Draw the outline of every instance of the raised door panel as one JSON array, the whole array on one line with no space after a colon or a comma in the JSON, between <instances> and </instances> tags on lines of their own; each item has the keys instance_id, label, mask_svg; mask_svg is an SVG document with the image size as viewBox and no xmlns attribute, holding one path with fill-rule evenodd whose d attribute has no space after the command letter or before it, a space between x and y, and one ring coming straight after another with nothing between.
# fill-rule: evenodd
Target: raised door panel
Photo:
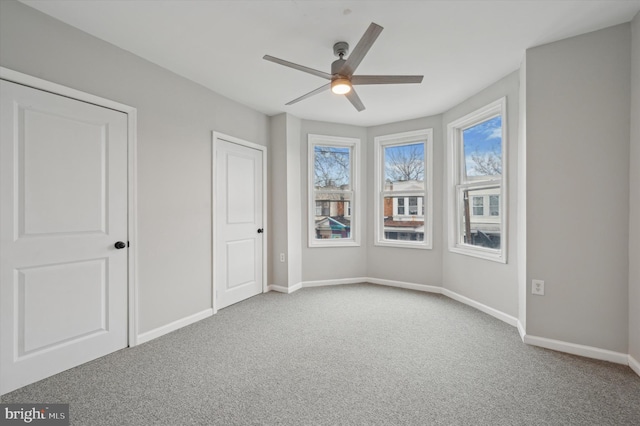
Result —
<instances>
[{"instance_id":1,"label":"raised door panel","mask_svg":"<svg viewBox=\"0 0 640 426\"><path fill-rule=\"evenodd\" d=\"M20 211L20 236L30 236L48 234L88 232L106 232L107 143L107 126L103 123L91 123L71 117L60 116L49 111L32 110L19 106L19 127L17 143L18 204Z\"/></svg>"},{"instance_id":2,"label":"raised door panel","mask_svg":"<svg viewBox=\"0 0 640 426\"><path fill-rule=\"evenodd\" d=\"M255 195L256 187L255 170L256 166L254 158L239 155L235 153L226 153L227 163L226 167L227 173L226 181L227 183L227 209L226 216L228 224L256 224L256 219Z\"/></svg>"},{"instance_id":3,"label":"raised door panel","mask_svg":"<svg viewBox=\"0 0 640 426\"><path fill-rule=\"evenodd\" d=\"M106 272L108 259L93 260L20 269L18 273L18 308L16 312L16 323L20 325L18 335L18 357L26 356L57 346L69 344L97 333L107 332L107 319L108 305L106 297L108 293ZM75 303L80 299L83 303Z\"/></svg>"},{"instance_id":4,"label":"raised door panel","mask_svg":"<svg viewBox=\"0 0 640 426\"><path fill-rule=\"evenodd\" d=\"M243 286L255 284L256 274L256 266L255 251L256 239L252 238L245 240L231 241L227 242L227 274L226 287L228 291Z\"/></svg>"}]
</instances>

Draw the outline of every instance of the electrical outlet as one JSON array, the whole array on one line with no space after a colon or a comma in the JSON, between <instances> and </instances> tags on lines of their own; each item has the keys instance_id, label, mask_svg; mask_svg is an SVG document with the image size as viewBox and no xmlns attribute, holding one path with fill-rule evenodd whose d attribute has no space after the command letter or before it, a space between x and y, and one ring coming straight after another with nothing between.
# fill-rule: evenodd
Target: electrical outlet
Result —
<instances>
[{"instance_id":1,"label":"electrical outlet","mask_svg":"<svg viewBox=\"0 0 640 426\"><path fill-rule=\"evenodd\" d=\"M285 262L285 255L284 253L280 253L280 262Z\"/></svg>"},{"instance_id":2,"label":"electrical outlet","mask_svg":"<svg viewBox=\"0 0 640 426\"><path fill-rule=\"evenodd\" d=\"M532 294L539 295L543 296L545 293L545 282L542 280L532 280L532 291L531 289Z\"/></svg>"}]
</instances>

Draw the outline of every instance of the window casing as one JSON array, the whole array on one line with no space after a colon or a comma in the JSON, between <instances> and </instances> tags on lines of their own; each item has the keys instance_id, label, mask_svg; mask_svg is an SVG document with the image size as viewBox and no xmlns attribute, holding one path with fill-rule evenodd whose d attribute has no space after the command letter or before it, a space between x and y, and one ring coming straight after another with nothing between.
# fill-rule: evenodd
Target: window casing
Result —
<instances>
[{"instance_id":1,"label":"window casing","mask_svg":"<svg viewBox=\"0 0 640 426\"><path fill-rule=\"evenodd\" d=\"M415 131L374 137L375 153L375 209L374 244L380 246L428 249L432 249L432 203L433 186L432 169L433 148L432 135L432 128Z\"/></svg>"},{"instance_id":2,"label":"window casing","mask_svg":"<svg viewBox=\"0 0 640 426\"><path fill-rule=\"evenodd\" d=\"M360 246L360 218L359 167L359 139L308 134L308 141L308 210L309 214L308 223L308 247L314 247Z\"/></svg>"},{"instance_id":3,"label":"window casing","mask_svg":"<svg viewBox=\"0 0 640 426\"><path fill-rule=\"evenodd\" d=\"M502 98L453 122L448 125L449 189L449 251L504 263L507 262L507 213L506 205L507 161L506 98Z\"/></svg>"}]
</instances>

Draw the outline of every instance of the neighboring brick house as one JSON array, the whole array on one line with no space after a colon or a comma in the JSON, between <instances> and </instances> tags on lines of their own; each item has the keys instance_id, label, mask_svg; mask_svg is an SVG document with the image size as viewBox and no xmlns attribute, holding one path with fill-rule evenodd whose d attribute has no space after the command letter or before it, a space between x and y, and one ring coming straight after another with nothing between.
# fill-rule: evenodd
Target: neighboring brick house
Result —
<instances>
[{"instance_id":1,"label":"neighboring brick house","mask_svg":"<svg viewBox=\"0 0 640 426\"><path fill-rule=\"evenodd\" d=\"M384 238L388 240L397 240L420 241L424 241L424 197L420 197L403 194L404 191L419 190L423 190L423 183L415 181L398 181L385 183L385 192L390 191L399 193L396 195L384 198Z\"/></svg>"},{"instance_id":2,"label":"neighboring brick house","mask_svg":"<svg viewBox=\"0 0 640 426\"><path fill-rule=\"evenodd\" d=\"M350 228L351 220L351 202L345 198L344 194L338 193L322 193L321 198L315 201L315 213L316 235L316 239L343 238L349 238L351 230Z\"/></svg>"}]
</instances>

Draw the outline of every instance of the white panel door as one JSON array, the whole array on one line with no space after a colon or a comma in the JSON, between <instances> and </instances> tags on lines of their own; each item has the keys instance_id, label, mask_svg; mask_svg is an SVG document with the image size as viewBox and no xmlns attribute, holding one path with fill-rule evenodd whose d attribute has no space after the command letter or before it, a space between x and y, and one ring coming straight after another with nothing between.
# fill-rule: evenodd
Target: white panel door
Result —
<instances>
[{"instance_id":1,"label":"white panel door","mask_svg":"<svg viewBox=\"0 0 640 426\"><path fill-rule=\"evenodd\" d=\"M215 216L216 220L215 239L215 292L216 308L219 309L253 296L262 292L263 268L262 240L263 236L263 213L262 151L226 141L218 140L216 144L216 207Z\"/></svg>"},{"instance_id":2,"label":"white panel door","mask_svg":"<svg viewBox=\"0 0 640 426\"><path fill-rule=\"evenodd\" d=\"M127 346L127 118L126 114L9 82L0 80L0 256L0 393L5 393ZM124 249L115 248L118 241L124 242Z\"/></svg>"}]
</instances>

